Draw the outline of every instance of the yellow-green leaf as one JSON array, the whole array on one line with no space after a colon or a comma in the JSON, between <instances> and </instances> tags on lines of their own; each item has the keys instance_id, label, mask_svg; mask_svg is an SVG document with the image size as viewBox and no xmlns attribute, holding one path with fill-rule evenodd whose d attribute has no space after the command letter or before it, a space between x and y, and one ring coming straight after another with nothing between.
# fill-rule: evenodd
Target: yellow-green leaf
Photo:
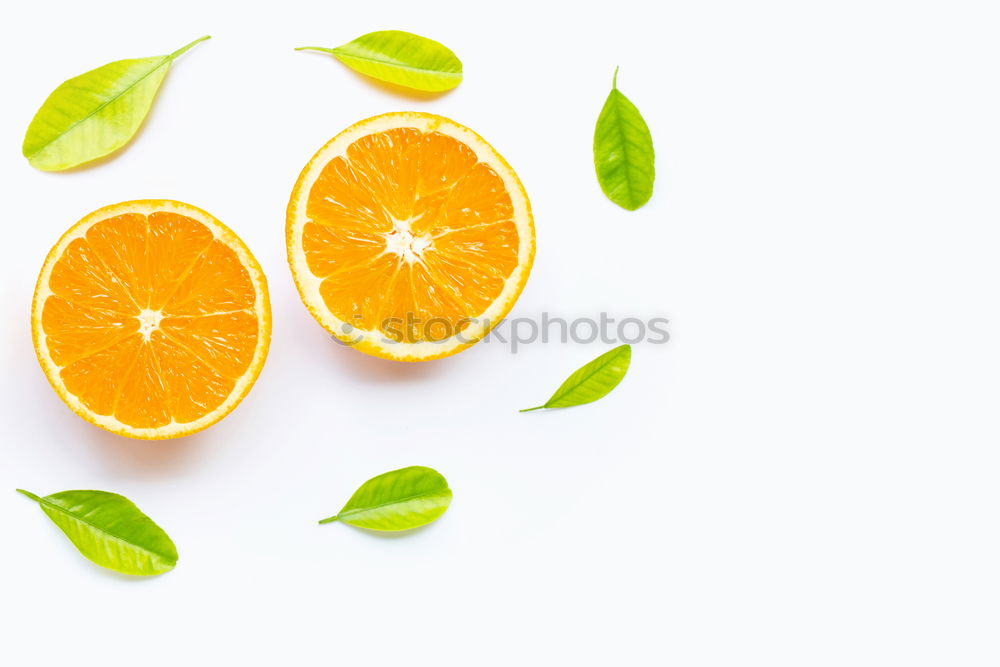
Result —
<instances>
[{"instance_id":1,"label":"yellow-green leaf","mask_svg":"<svg viewBox=\"0 0 1000 667\"><path fill-rule=\"evenodd\" d=\"M210 38L205 36L166 56L115 61L65 81L49 95L30 123L21 150L32 166L45 171L65 170L105 156L124 146L135 135L149 111L161 84L175 59L196 44Z\"/></svg>"},{"instance_id":2,"label":"yellow-green leaf","mask_svg":"<svg viewBox=\"0 0 1000 667\"><path fill-rule=\"evenodd\" d=\"M321 524L339 521L371 530L386 531L397 531L410 529L433 522L443 514L451 502L452 494L444 477L433 469L421 466L412 466L379 475L365 482L353 495L337 515L320 521Z\"/></svg>"},{"instance_id":3,"label":"yellow-green leaf","mask_svg":"<svg viewBox=\"0 0 1000 667\"><path fill-rule=\"evenodd\" d=\"M368 33L344 45L330 49L322 47L301 47L296 50L311 50L329 53L348 66L361 73L386 82L427 92L442 92L456 87L462 81L462 63L452 51L439 42L408 32L393 30Z\"/></svg>"},{"instance_id":4,"label":"yellow-green leaf","mask_svg":"<svg viewBox=\"0 0 1000 667\"><path fill-rule=\"evenodd\" d=\"M655 173L653 144L649 129L638 109L628 98L617 89L617 73L616 69L611 90L600 113L596 124L593 147L595 168L600 186L605 194L611 201L628 210L635 210L644 205L652 196Z\"/></svg>"},{"instance_id":5,"label":"yellow-green leaf","mask_svg":"<svg viewBox=\"0 0 1000 667\"><path fill-rule=\"evenodd\" d=\"M127 498L110 492L91 490L75 490L62 492L43 497L18 489L20 493L37 502L43 511L63 532L85 557L97 564L124 574L149 576L161 574L174 568L178 559L176 547L167 534Z\"/></svg>"},{"instance_id":6,"label":"yellow-green leaf","mask_svg":"<svg viewBox=\"0 0 1000 667\"><path fill-rule=\"evenodd\" d=\"M631 346L625 343L601 355L577 370L566 379L545 404L520 411L525 412L546 408L564 408L589 403L604 397L618 385L624 377L629 367L631 358Z\"/></svg>"}]
</instances>

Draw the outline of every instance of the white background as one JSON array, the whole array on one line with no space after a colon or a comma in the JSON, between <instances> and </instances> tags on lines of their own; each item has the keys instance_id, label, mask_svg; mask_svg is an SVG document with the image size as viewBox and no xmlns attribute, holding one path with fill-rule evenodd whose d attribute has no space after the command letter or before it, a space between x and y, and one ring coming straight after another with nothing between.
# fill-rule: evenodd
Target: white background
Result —
<instances>
[{"instance_id":1,"label":"white background","mask_svg":"<svg viewBox=\"0 0 1000 667\"><path fill-rule=\"evenodd\" d=\"M0 560L0 662L30 665L670 665L674 666L997 665L1000 661L998 484L1000 123L998 15L995 2L886 0L530 3L278 1L263 3L8 2L0 21L2 226L0 518L5 535ZM595 405L520 415L516 409L541 403L568 373L609 345L533 344L515 354L493 342L434 363L403 365L375 360L333 343L301 306L284 260L283 214L296 174L319 146L352 122L387 110L440 112L478 131L509 159L526 184L536 215L538 254L530 281L512 315L669 317L670 344L635 346L632 369L617 390ZM75 417L49 388L34 358L27 315L35 278L46 252L68 226L102 204L147 197L180 199L207 209L241 234L269 276L275 323L270 357L255 388L233 415L204 433L171 443L143 443L107 434ZM126 150L97 166L59 175L37 172L19 155L23 132L46 95L62 80L115 59L164 54L207 32L214 36L177 61L143 130ZM126 494L171 534L182 556L176 571L147 581L115 575L84 560L16 486L42 493L94 487ZM447 43L464 60L466 79L454 92L430 99L381 88L321 54L295 53L295 45L337 45L373 29L414 31ZM592 172L591 131L617 64L620 87L642 110L655 138L658 178L653 201L636 213L623 212L603 198ZM412 534L384 538L340 525L319 526L367 477L411 463L433 466L447 475L456 497L442 520Z\"/></svg>"}]
</instances>

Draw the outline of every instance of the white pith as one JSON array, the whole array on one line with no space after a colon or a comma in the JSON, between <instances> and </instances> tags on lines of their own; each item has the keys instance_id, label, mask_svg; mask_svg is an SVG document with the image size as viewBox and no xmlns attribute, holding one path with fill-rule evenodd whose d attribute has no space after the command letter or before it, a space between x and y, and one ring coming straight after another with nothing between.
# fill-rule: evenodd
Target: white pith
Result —
<instances>
[{"instance_id":1,"label":"white pith","mask_svg":"<svg viewBox=\"0 0 1000 667\"><path fill-rule=\"evenodd\" d=\"M354 345L365 343L392 358L412 360L444 356L479 340L508 312L523 285L534 255L534 231L529 202L517 175L496 151L473 131L443 117L409 112L397 112L374 117L358 123L338 135L315 154L300 176L299 185L289 204L288 225L289 260L297 287L310 312L335 336ZM310 272L302 245L302 230L309 220L306 214L308 197L313 185L325 166L333 159L346 156L347 148L360 137L401 127L414 128L422 132L441 131L468 146L480 161L491 167L501 179L510 198L513 211L512 220L519 234L518 264L508 277L501 292L485 311L471 318L470 324L449 339L406 343L390 339L377 329L361 329L331 313L319 292L322 279ZM433 250L433 239L424 236L414 237L409 232L411 220L395 221L394 231L386 235L388 252L398 254L407 262L419 262L423 254Z\"/></svg>"},{"instance_id":2,"label":"white pith","mask_svg":"<svg viewBox=\"0 0 1000 667\"><path fill-rule=\"evenodd\" d=\"M139 320L139 328L138 333L143 336L143 340L149 341L153 332L157 329L159 324L163 317L163 312L149 309L143 309L136 318Z\"/></svg>"},{"instance_id":3,"label":"white pith","mask_svg":"<svg viewBox=\"0 0 1000 667\"><path fill-rule=\"evenodd\" d=\"M431 248L434 240L427 234L414 236L411 230L411 226L420 216L403 220L393 219L394 228L391 232L383 234L386 241L386 248L385 252L401 256L403 260L410 264L423 261L423 253Z\"/></svg>"}]
</instances>

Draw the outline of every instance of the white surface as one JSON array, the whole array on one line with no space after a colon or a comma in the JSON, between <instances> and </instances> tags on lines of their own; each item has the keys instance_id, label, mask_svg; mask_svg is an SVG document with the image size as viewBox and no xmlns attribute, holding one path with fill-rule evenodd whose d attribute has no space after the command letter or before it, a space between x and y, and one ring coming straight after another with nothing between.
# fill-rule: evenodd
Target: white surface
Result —
<instances>
[{"instance_id":1,"label":"white surface","mask_svg":"<svg viewBox=\"0 0 1000 667\"><path fill-rule=\"evenodd\" d=\"M5 95L0 110L0 161L4 198L0 515L6 532L0 565L3 664L480 665L996 665L999 660L998 428L1000 311L996 308L1000 137L995 2L604 2L614 13L590 5L290 2L215 5L202 1L139 6L134 3L7 3L0 26ZM481 345L450 359L414 367L382 363L331 343L301 305L284 264L283 211L298 171L320 145L352 121L397 108L440 112L479 131L515 166L532 197L538 231L538 261L514 314L669 316L671 344L636 347L632 369L621 387L600 403L561 412L517 414L546 397L567 373L608 346L534 345L513 356L501 345ZM269 277L276 325L270 357L256 388L233 415L201 435L170 443L129 442L82 423L49 389L34 359L28 328L29 299L43 256L67 226L100 205L138 197L174 197L205 208L234 228L256 253ZM63 79L113 59L165 53L207 32L215 36L178 61L141 136L111 162L65 175L37 173L19 156L23 130L48 92ZM128 495L170 532L182 554L176 571L154 580L127 580L88 564L15 486L40 492L99 487ZM403 28L445 41L465 62L466 80L455 92L428 101L381 89L320 54L294 53L294 45L339 44L365 31ZM456 501L439 523L410 536L380 538L340 525L317 526L367 477L409 463L436 466L450 479ZM654 133L659 181L651 204L631 215L605 201L592 174L590 134L617 64L621 89L641 108Z\"/></svg>"}]
</instances>

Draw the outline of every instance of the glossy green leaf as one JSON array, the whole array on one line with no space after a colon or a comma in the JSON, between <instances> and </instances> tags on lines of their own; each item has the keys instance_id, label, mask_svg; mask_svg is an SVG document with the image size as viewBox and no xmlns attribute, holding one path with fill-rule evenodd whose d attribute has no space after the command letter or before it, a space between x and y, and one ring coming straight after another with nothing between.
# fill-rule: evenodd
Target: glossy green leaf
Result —
<instances>
[{"instance_id":1,"label":"glossy green leaf","mask_svg":"<svg viewBox=\"0 0 1000 667\"><path fill-rule=\"evenodd\" d=\"M625 343L603 354L581 367L567 378L545 404L520 411L525 412L546 408L564 408L593 402L603 397L613 390L623 379L629 367L631 358L631 346Z\"/></svg>"},{"instance_id":2,"label":"glossy green leaf","mask_svg":"<svg viewBox=\"0 0 1000 667\"><path fill-rule=\"evenodd\" d=\"M50 94L31 121L21 150L32 166L45 171L65 170L107 155L122 147L135 135L149 111L161 84L175 59L196 44L210 38L205 36L165 56L115 61L65 81Z\"/></svg>"},{"instance_id":3,"label":"glossy green leaf","mask_svg":"<svg viewBox=\"0 0 1000 667\"><path fill-rule=\"evenodd\" d=\"M175 545L164 531L125 497L110 492L91 490L75 490L62 492L42 497L18 488L18 492L37 502L43 511L66 535L85 557L97 564L124 574L137 575L158 575L173 569L178 559Z\"/></svg>"},{"instance_id":4,"label":"glossy green leaf","mask_svg":"<svg viewBox=\"0 0 1000 667\"><path fill-rule=\"evenodd\" d=\"M452 494L444 477L433 469L421 466L414 466L388 472L368 480L354 494L337 515L320 521L321 524L337 521L368 529L382 531L399 531L418 527L434 521L443 514L451 502Z\"/></svg>"},{"instance_id":5,"label":"glossy green leaf","mask_svg":"<svg viewBox=\"0 0 1000 667\"><path fill-rule=\"evenodd\" d=\"M654 164L654 151L650 132L640 112L630 100L617 89L617 72L616 68L612 88L598 117L594 137L594 162L598 180L604 193L611 201L628 210L635 210L644 205L652 196L655 173Z\"/></svg>"},{"instance_id":6,"label":"glossy green leaf","mask_svg":"<svg viewBox=\"0 0 1000 667\"><path fill-rule=\"evenodd\" d=\"M386 82L427 92L439 92L449 90L457 86L462 80L462 63L452 51L438 42L412 33L394 30L368 33L346 44L332 49L320 47L301 47L296 50L311 50L329 53L348 66L361 73Z\"/></svg>"}]
</instances>

